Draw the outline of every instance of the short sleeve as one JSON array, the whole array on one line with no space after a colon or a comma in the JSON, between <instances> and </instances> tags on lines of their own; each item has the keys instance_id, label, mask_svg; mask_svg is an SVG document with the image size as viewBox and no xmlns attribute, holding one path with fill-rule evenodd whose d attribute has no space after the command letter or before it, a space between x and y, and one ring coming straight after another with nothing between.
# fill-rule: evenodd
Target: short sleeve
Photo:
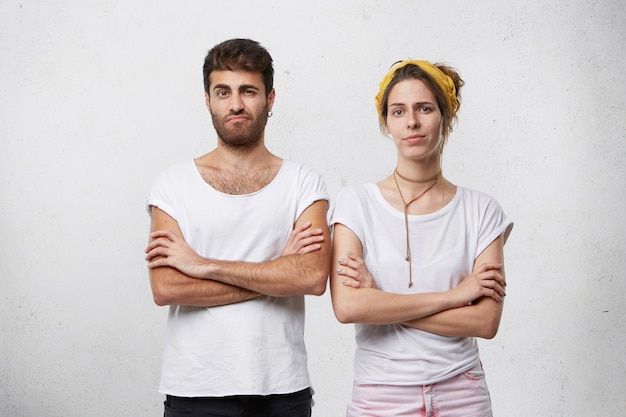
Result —
<instances>
[{"instance_id":1,"label":"short sleeve","mask_svg":"<svg viewBox=\"0 0 626 417\"><path fill-rule=\"evenodd\" d=\"M298 167L298 200L296 210L296 219L311 205L315 202L322 200L329 201L329 196L322 176L311 168L301 163Z\"/></svg>"},{"instance_id":2,"label":"short sleeve","mask_svg":"<svg viewBox=\"0 0 626 417\"><path fill-rule=\"evenodd\" d=\"M349 228L363 243L365 240L365 236L363 228L363 213L359 203L361 201L357 192L353 187L343 187L338 193L334 207L331 216L330 224L333 225L339 223Z\"/></svg>"},{"instance_id":3,"label":"short sleeve","mask_svg":"<svg viewBox=\"0 0 626 417\"><path fill-rule=\"evenodd\" d=\"M497 238L502 234L505 244L514 224L505 214L498 202L494 199L484 195L484 201L481 202L481 217L478 238L478 242L477 253L480 254Z\"/></svg>"},{"instance_id":4,"label":"short sleeve","mask_svg":"<svg viewBox=\"0 0 626 417\"><path fill-rule=\"evenodd\" d=\"M180 177L188 171L190 161L186 161L172 166L162 172L156 179L152 186L146 208L149 214L152 206L157 207L166 213L174 219L180 222L180 209L176 203L182 201L180 194L182 189L182 184L176 183L175 179Z\"/></svg>"}]
</instances>

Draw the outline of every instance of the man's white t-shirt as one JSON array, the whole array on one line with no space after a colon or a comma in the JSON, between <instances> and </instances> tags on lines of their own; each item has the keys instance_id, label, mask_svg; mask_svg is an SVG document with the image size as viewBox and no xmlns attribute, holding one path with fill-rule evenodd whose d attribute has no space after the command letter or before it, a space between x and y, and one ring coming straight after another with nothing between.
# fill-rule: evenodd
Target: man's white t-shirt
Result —
<instances>
[{"instance_id":1,"label":"man's white t-shirt","mask_svg":"<svg viewBox=\"0 0 626 417\"><path fill-rule=\"evenodd\" d=\"M295 392L310 386L304 340L304 296L280 297L262 296L252 300L224 306L205 308L174 305L170 306L165 342L162 373L159 391L164 394L185 397L197 397L243 395L263 395ZM203 257L227 261L264 262L280 257L295 223L304 210L316 201L329 199L323 180L320 175L304 165L284 160L276 177L264 188L254 193L243 195L230 195L219 192L206 183L199 173L193 161L189 160L171 167L159 176L152 189L148 205L158 207L177 221L187 243Z\"/></svg>"}]
</instances>

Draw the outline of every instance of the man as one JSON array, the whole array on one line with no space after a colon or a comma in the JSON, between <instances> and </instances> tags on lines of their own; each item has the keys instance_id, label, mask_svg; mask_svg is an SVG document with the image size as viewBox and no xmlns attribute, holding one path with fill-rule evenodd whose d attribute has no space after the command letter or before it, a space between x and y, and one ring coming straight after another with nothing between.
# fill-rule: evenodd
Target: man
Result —
<instances>
[{"instance_id":1,"label":"man","mask_svg":"<svg viewBox=\"0 0 626 417\"><path fill-rule=\"evenodd\" d=\"M324 294L329 270L329 232L327 224L328 195L321 176L304 165L278 158L265 147L264 130L274 102L272 57L258 42L245 39L233 39L217 45L209 51L203 66L206 105L211 115L217 135L217 147L201 157L173 166L161 174L153 186L149 203L152 219L151 240L146 250L155 304L170 306L166 336L160 392L166 394L165 416L194 415L311 416L312 398L304 342L304 294Z\"/></svg>"}]
</instances>

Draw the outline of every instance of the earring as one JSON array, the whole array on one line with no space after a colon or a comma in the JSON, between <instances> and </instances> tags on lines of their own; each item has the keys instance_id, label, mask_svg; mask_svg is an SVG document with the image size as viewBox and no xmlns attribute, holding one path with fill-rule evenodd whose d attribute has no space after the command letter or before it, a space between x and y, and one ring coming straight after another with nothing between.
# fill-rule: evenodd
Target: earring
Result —
<instances>
[{"instance_id":1,"label":"earring","mask_svg":"<svg viewBox=\"0 0 626 417\"><path fill-rule=\"evenodd\" d=\"M268 113L268 117L272 117L273 116L273 112L271 109Z\"/></svg>"}]
</instances>

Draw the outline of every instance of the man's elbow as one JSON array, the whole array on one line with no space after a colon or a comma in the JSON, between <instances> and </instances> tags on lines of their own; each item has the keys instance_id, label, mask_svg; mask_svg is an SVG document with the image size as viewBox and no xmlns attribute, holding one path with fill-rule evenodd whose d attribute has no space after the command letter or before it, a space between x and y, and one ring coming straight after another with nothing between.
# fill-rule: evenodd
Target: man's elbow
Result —
<instances>
[{"instance_id":1,"label":"man's elbow","mask_svg":"<svg viewBox=\"0 0 626 417\"><path fill-rule=\"evenodd\" d=\"M328 275L328 271L320 271L315 274L315 278L312 281L309 291L309 295L322 296L325 292L327 287Z\"/></svg>"},{"instance_id":2,"label":"man's elbow","mask_svg":"<svg viewBox=\"0 0 626 417\"><path fill-rule=\"evenodd\" d=\"M159 306L166 306L172 304L171 293L167 290L166 286L157 279L151 274L151 277L150 281L154 303Z\"/></svg>"},{"instance_id":3,"label":"man's elbow","mask_svg":"<svg viewBox=\"0 0 626 417\"><path fill-rule=\"evenodd\" d=\"M311 295L320 296L324 294L326 290L329 277L330 269L329 262L321 262L317 261L314 265L310 265L309 268L304 267L309 270L308 281L308 287L306 290L306 294Z\"/></svg>"},{"instance_id":4,"label":"man's elbow","mask_svg":"<svg viewBox=\"0 0 626 417\"><path fill-rule=\"evenodd\" d=\"M152 289L154 303L158 306L166 306L171 304L171 302L169 298L165 292L155 288Z\"/></svg>"}]
</instances>

